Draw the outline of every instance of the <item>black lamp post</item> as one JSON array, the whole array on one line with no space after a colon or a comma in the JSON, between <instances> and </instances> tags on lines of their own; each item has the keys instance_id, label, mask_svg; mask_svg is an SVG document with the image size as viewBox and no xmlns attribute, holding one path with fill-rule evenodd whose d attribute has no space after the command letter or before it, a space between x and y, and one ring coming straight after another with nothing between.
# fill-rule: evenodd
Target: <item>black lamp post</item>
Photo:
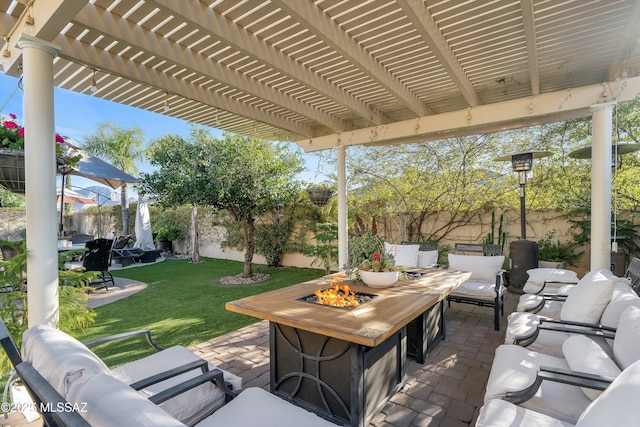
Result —
<instances>
[{"instance_id":1,"label":"black lamp post","mask_svg":"<svg viewBox=\"0 0 640 427\"><path fill-rule=\"evenodd\" d=\"M526 151L524 152L520 152L508 154L495 159L497 161L511 161L513 170L517 172L519 176L520 196L520 207L521 229L521 239L526 240L526 218L525 189L527 178L527 172L532 170L533 162L533 158L540 158L549 156L553 153L546 151Z\"/></svg>"}]
</instances>

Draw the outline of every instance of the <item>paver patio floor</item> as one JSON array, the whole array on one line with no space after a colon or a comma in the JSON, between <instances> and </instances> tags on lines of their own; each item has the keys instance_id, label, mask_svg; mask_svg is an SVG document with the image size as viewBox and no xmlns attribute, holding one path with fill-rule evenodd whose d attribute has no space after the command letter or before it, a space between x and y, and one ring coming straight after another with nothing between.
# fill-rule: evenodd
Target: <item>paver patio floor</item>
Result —
<instances>
[{"instance_id":1,"label":"paver patio floor","mask_svg":"<svg viewBox=\"0 0 640 427\"><path fill-rule=\"evenodd\" d=\"M446 338L429 355L424 365L417 364L413 358L408 358L406 386L400 392L396 393L382 411L373 418L371 425L376 427L395 426L461 426L474 425L479 410L482 405L484 391L496 347L503 343L507 315L515 309L518 297L513 294L507 294L505 300L505 316L501 318L501 332L493 329L493 308L453 303L446 313ZM269 389L269 352L268 321L261 321L252 325L197 345L191 348L196 354L221 368L242 376L245 387L255 386Z\"/></svg>"}]
</instances>

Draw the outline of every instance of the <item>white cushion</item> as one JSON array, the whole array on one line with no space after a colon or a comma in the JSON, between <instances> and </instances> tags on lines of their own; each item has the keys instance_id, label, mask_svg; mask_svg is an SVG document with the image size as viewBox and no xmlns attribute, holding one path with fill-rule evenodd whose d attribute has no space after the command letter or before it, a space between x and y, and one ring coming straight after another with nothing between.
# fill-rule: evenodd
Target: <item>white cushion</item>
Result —
<instances>
[{"instance_id":1,"label":"white cushion","mask_svg":"<svg viewBox=\"0 0 640 427\"><path fill-rule=\"evenodd\" d=\"M496 279L496 275L500 272L505 258L504 256L476 256L466 255L448 254L449 269L471 272L470 280L481 281L485 281L495 283Z\"/></svg>"},{"instance_id":2,"label":"white cushion","mask_svg":"<svg viewBox=\"0 0 640 427\"><path fill-rule=\"evenodd\" d=\"M609 279L600 271L594 271L589 273L577 284L568 297L562 307L560 318L566 320L590 323L598 323L599 320L605 308L611 299L613 290L613 280Z\"/></svg>"},{"instance_id":3,"label":"white cushion","mask_svg":"<svg viewBox=\"0 0 640 427\"><path fill-rule=\"evenodd\" d=\"M438 253L437 249L432 251L418 251L418 267L427 268L431 267L437 264L438 257Z\"/></svg>"},{"instance_id":4,"label":"white cushion","mask_svg":"<svg viewBox=\"0 0 640 427\"><path fill-rule=\"evenodd\" d=\"M109 375L103 374L88 374L71 384L67 398L70 403L77 403L81 410L80 415L93 427L135 426L148 427L184 427L185 425L174 418L162 409L141 395L124 383Z\"/></svg>"},{"instance_id":5,"label":"white cushion","mask_svg":"<svg viewBox=\"0 0 640 427\"><path fill-rule=\"evenodd\" d=\"M603 312L600 321L602 325L614 328L618 327L620 317L627 307L632 306L640 307L640 298L626 282L615 281L611 300Z\"/></svg>"},{"instance_id":6,"label":"white cushion","mask_svg":"<svg viewBox=\"0 0 640 427\"><path fill-rule=\"evenodd\" d=\"M505 335L505 344L513 344L515 339L529 335L534 332L539 324L541 319L550 319L547 317L538 315L533 313L521 312L514 312L508 316L508 323ZM535 341L526 348L530 350L556 357L563 357L562 350L562 344L571 334L564 332L541 330L538 334Z\"/></svg>"},{"instance_id":7,"label":"white cushion","mask_svg":"<svg viewBox=\"0 0 640 427\"><path fill-rule=\"evenodd\" d=\"M211 414L225 403L225 393L215 385L209 382L196 387L165 402L160 405L166 412L187 425L191 425ZM182 346L174 346L146 357L116 368L111 371L113 376L127 384L131 384L142 379L147 378L162 371L191 362L201 360L198 356ZM149 397L203 373L201 369L196 369L166 380L139 391L144 397ZM242 384L241 378L229 372L222 371L226 382L230 383L234 390L241 390ZM215 365L209 364L209 370L215 369Z\"/></svg>"},{"instance_id":8,"label":"white cushion","mask_svg":"<svg viewBox=\"0 0 640 427\"><path fill-rule=\"evenodd\" d=\"M456 296L454 295L462 296L490 301L494 300L496 295L495 290L495 282L492 283L484 281L468 280L463 283L450 294ZM503 295L506 290L506 288L501 284L499 289L500 295Z\"/></svg>"},{"instance_id":9,"label":"white cushion","mask_svg":"<svg viewBox=\"0 0 640 427\"><path fill-rule=\"evenodd\" d=\"M574 335L565 340L562 346L564 356L571 370L581 372L614 378L620 374L621 370L616 364L605 352L602 348L591 339L583 335ZM591 400L595 400L601 393L601 391L583 387L582 390Z\"/></svg>"},{"instance_id":10,"label":"white cushion","mask_svg":"<svg viewBox=\"0 0 640 427\"><path fill-rule=\"evenodd\" d=\"M507 392L520 391L533 384L540 366L545 366L563 369L570 369L565 359L546 355L515 345L501 345L496 350L486 387L485 404L491 399L502 398ZM567 422L575 422L591 401L579 388L570 385L547 381L543 381L540 387L532 398L518 405L558 418Z\"/></svg>"},{"instance_id":11,"label":"white cushion","mask_svg":"<svg viewBox=\"0 0 640 427\"><path fill-rule=\"evenodd\" d=\"M640 390L640 362L636 362L621 373L596 401L589 405L580 417L575 427L592 427L632 425L637 424L638 416L637 402L638 390Z\"/></svg>"},{"instance_id":12,"label":"white cushion","mask_svg":"<svg viewBox=\"0 0 640 427\"><path fill-rule=\"evenodd\" d=\"M476 423L476 427L508 427L519 426L526 427L530 426L541 427L566 427L573 426L573 424L564 422L556 418L534 411L523 408L501 399L491 399L480 410L478 418Z\"/></svg>"},{"instance_id":13,"label":"white cushion","mask_svg":"<svg viewBox=\"0 0 640 427\"><path fill-rule=\"evenodd\" d=\"M640 359L640 308L633 306L626 308L621 317L615 336L613 346L613 351L614 359L623 370Z\"/></svg>"},{"instance_id":14,"label":"white cushion","mask_svg":"<svg viewBox=\"0 0 640 427\"><path fill-rule=\"evenodd\" d=\"M528 277L528 281L542 284L546 281L564 282L577 283L578 281L577 273L573 271L565 269L549 268L536 268L527 270Z\"/></svg>"},{"instance_id":15,"label":"white cushion","mask_svg":"<svg viewBox=\"0 0 640 427\"><path fill-rule=\"evenodd\" d=\"M260 388L252 387L246 389L238 396L207 418L195 426L200 427L243 426L276 427L294 426L307 427L336 427L336 425L318 416L284 400Z\"/></svg>"},{"instance_id":16,"label":"white cushion","mask_svg":"<svg viewBox=\"0 0 640 427\"><path fill-rule=\"evenodd\" d=\"M385 242L385 252L391 254L394 258L395 263L397 266L412 267L418 267L418 256L420 245L395 245Z\"/></svg>"},{"instance_id":17,"label":"white cushion","mask_svg":"<svg viewBox=\"0 0 640 427\"><path fill-rule=\"evenodd\" d=\"M75 339L60 330L43 325L36 325L23 332L22 353L23 360L31 362L33 366L63 397L67 395L68 389L72 383L84 375L95 373L111 374L108 368L103 361L84 345Z\"/></svg>"}]
</instances>

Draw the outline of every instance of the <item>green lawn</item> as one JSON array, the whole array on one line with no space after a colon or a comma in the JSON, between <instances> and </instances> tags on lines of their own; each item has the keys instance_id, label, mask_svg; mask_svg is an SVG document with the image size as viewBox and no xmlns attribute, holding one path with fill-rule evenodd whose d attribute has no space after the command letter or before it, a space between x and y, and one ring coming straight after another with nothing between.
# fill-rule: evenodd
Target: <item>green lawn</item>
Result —
<instances>
[{"instance_id":1,"label":"green lawn","mask_svg":"<svg viewBox=\"0 0 640 427\"><path fill-rule=\"evenodd\" d=\"M163 347L178 345L189 347L253 323L258 319L227 311L224 307L226 302L320 277L324 271L317 269L287 268L277 269L254 265L254 272L270 274L272 278L261 283L246 285L222 285L218 278L242 273L243 263L234 261L204 258L202 264L192 264L185 260L168 260L155 264L137 268L113 271L114 276L137 280L145 283L149 286L139 293L98 308L96 322L86 334L78 337L82 342L104 336L144 328L150 329L155 341ZM147 346L142 344L143 339L128 342L110 343L93 349L109 366L116 366L152 353Z\"/></svg>"}]
</instances>

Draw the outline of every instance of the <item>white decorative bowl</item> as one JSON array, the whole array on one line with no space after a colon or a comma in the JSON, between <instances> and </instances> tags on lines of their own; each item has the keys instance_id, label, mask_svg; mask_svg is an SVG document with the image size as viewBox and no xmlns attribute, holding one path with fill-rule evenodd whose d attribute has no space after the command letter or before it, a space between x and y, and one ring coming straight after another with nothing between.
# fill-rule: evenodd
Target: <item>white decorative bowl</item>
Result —
<instances>
[{"instance_id":1,"label":"white decorative bowl","mask_svg":"<svg viewBox=\"0 0 640 427\"><path fill-rule=\"evenodd\" d=\"M362 280L365 284L373 288L385 288L393 286L397 281L399 277L399 271L385 272L377 272L360 270L359 272Z\"/></svg>"}]
</instances>

